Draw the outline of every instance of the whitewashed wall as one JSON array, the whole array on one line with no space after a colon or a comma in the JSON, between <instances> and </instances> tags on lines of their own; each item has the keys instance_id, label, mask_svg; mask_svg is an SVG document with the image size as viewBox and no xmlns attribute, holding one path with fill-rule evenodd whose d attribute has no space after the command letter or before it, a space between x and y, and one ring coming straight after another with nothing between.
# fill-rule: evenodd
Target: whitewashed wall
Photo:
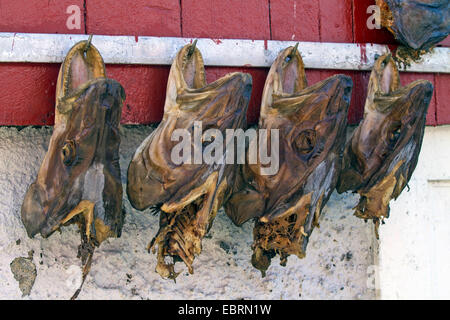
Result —
<instances>
[{"instance_id":1,"label":"whitewashed wall","mask_svg":"<svg viewBox=\"0 0 450 320\"><path fill-rule=\"evenodd\" d=\"M381 298L386 299L450 299L450 126L426 127L424 140L417 167L409 184L411 191L402 193L397 201L393 202L391 206L391 216L380 229L379 281Z\"/></svg>"}]
</instances>

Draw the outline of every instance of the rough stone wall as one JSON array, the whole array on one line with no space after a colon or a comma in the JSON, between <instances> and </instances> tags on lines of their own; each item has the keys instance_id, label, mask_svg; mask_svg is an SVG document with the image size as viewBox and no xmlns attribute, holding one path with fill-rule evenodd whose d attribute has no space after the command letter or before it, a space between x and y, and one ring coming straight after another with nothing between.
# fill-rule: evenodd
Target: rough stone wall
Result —
<instances>
[{"instance_id":1,"label":"rough stone wall","mask_svg":"<svg viewBox=\"0 0 450 320\"><path fill-rule=\"evenodd\" d=\"M377 243L374 239L372 224L353 217L351 208L357 203L357 198L350 194L338 195L334 192L320 219L320 229L316 229L311 236L306 258L301 260L294 256L289 257L287 267L280 267L276 258L264 278L250 264L253 222L249 222L240 227L235 227L221 210L218 215L210 232L203 242L203 253L194 261L194 274L189 276L183 264L178 263L175 270L183 270L176 282L161 279L155 271L156 256L146 252L146 246L158 230L158 218L147 211L141 212L132 209L126 197L124 201L127 213L121 239L108 239L95 252L91 270L79 298L84 299L310 299L375 299L373 266L376 262ZM10 268L10 264L16 257L27 257L29 251L34 250L33 261L37 269L37 276L30 294L23 299L69 299L75 290L73 282L79 274L80 261L76 256L80 241L77 226L69 226L45 239L39 236L29 240L20 219L20 208L28 185L34 180L49 143L52 127L26 127L21 130L14 127L0 127L0 299L20 299L22 294ZM122 181L125 187L127 167L136 148L153 129L149 126L122 127L121 159Z\"/></svg>"}]
</instances>

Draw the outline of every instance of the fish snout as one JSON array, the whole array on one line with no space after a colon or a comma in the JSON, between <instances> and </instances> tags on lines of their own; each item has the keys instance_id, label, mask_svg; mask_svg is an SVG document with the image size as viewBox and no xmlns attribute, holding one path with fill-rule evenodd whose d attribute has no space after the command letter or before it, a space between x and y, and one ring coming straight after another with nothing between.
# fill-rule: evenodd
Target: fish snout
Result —
<instances>
[{"instance_id":1,"label":"fish snout","mask_svg":"<svg viewBox=\"0 0 450 320\"><path fill-rule=\"evenodd\" d=\"M128 182L126 188L127 195L130 202L133 207L138 210L144 210L150 206L162 202L168 198L169 194L164 188L163 183L149 173L141 161L136 161L132 160L128 169L127 178Z\"/></svg>"},{"instance_id":2,"label":"fish snout","mask_svg":"<svg viewBox=\"0 0 450 320\"><path fill-rule=\"evenodd\" d=\"M424 101L423 105L427 107L428 107L429 104L432 97L434 88L432 83L430 81L426 80L418 80L412 84L411 95L411 99L414 101L419 101L423 100Z\"/></svg>"},{"instance_id":3,"label":"fish snout","mask_svg":"<svg viewBox=\"0 0 450 320\"><path fill-rule=\"evenodd\" d=\"M23 202L21 209L21 218L24 225L26 229L27 233L30 238L34 237L36 234L40 232L41 227L46 219L46 215L44 211L45 193L43 189L38 184L34 183L28 189Z\"/></svg>"}]
</instances>

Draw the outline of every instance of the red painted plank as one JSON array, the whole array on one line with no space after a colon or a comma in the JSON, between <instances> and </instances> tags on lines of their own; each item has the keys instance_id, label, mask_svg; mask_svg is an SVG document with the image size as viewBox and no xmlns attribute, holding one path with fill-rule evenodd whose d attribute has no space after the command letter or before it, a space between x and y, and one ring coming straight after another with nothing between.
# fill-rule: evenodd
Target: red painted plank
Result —
<instances>
[{"instance_id":1,"label":"red painted plank","mask_svg":"<svg viewBox=\"0 0 450 320\"><path fill-rule=\"evenodd\" d=\"M0 96L0 125L53 125L55 84L59 68L58 64L0 64L0 85L4 90L4 94ZM169 66L156 66L107 65L107 71L108 77L115 79L123 85L126 91L127 97L123 107L122 123L131 124L146 124L160 121L162 117ZM431 102L427 118L427 125L450 124L450 109L447 103L450 98L448 88L450 84L450 75L444 74L437 76L434 82L434 74L408 73L401 73L402 84L405 85L417 79L426 79L435 83L435 96ZM350 124L357 124L363 116L363 109L367 92L367 86L370 73L354 71L307 70L307 75L309 86L337 73L342 73L352 77L354 84L351 104L348 119ZM246 72L251 74L253 79L253 89L247 117L250 124L255 124L258 120L262 93L268 69L262 68L245 68L207 67L207 81L211 82L230 72ZM436 109L438 122L436 124Z\"/></svg>"},{"instance_id":2,"label":"red painted plank","mask_svg":"<svg viewBox=\"0 0 450 320\"><path fill-rule=\"evenodd\" d=\"M253 86L252 90L252 94L247 114L247 118L248 124L254 124L258 122L260 109L261 99L263 89L268 71L268 68L242 68L220 67L206 67L207 79L208 83L212 82L229 73L236 72L241 72L248 73L252 76Z\"/></svg>"},{"instance_id":3,"label":"red painted plank","mask_svg":"<svg viewBox=\"0 0 450 320\"><path fill-rule=\"evenodd\" d=\"M353 83L352 98L349 109L348 118L348 123L352 125L358 124L363 117L364 113L364 108L366 100L370 75L370 72L352 71L346 71L345 74L352 77Z\"/></svg>"},{"instance_id":4,"label":"red painted plank","mask_svg":"<svg viewBox=\"0 0 450 320\"><path fill-rule=\"evenodd\" d=\"M325 42L353 42L352 17L352 0L321 0L317 1L303 0L270 0L272 36L274 40L322 41Z\"/></svg>"},{"instance_id":5,"label":"red painted plank","mask_svg":"<svg viewBox=\"0 0 450 320\"><path fill-rule=\"evenodd\" d=\"M309 41L320 41L319 18L320 14L318 1L304 0L270 0L270 7L272 38L274 40L286 40Z\"/></svg>"},{"instance_id":6,"label":"red painted plank","mask_svg":"<svg viewBox=\"0 0 450 320\"><path fill-rule=\"evenodd\" d=\"M33 1L27 0L0 0L0 32L54 33L61 33L80 34L84 33L84 13L83 0L37 0ZM71 16L76 17L77 20L70 19ZM69 26L67 22L69 18ZM68 8L72 6L76 7Z\"/></svg>"},{"instance_id":7,"label":"red painted plank","mask_svg":"<svg viewBox=\"0 0 450 320\"><path fill-rule=\"evenodd\" d=\"M146 0L104 0L98 1L87 1L86 11L87 33L107 35L124 35L157 36L181 36L180 11L180 4L179 0L154 0L150 1Z\"/></svg>"},{"instance_id":8,"label":"red painted plank","mask_svg":"<svg viewBox=\"0 0 450 320\"><path fill-rule=\"evenodd\" d=\"M0 97L0 125L52 125L54 121L55 89L60 64L18 64L20 63L4 64L0 64L0 86L2 90Z\"/></svg>"},{"instance_id":9,"label":"red painted plank","mask_svg":"<svg viewBox=\"0 0 450 320\"><path fill-rule=\"evenodd\" d=\"M367 22L370 17L371 17L372 13L367 13L367 9L372 5L375 5L375 0L353 0L353 17L354 37L356 43L371 43L392 44L396 44L396 41L394 37L388 30L384 28L378 29L369 29Z\"/></svg>"},{"instance_id":10,"label":"red painted plank","mask_svg":"<svg viewBox=\"0 0 450 320\"><path fill-rule=\"evenodd\" d=\"M182 32L184 37L193 37L219 39L224 38L257 39L270 39L270 33L269 10L268 1L256 0L231 0L227 1L213 0L182 0ZM256 123L259 117L259 111L262 92L268 70L263 68L240 68L218 67L209 67L207 70L207 81L210 82L214 81L228 73L235 72L246 72L251 74L253 79L253 86L252 95L247 115L247 119L250 124Z\"/></svg>"},{"instance_id":11,"label":"red painted plank","mask_svg":"<svg viewBox=\"0 0 450 320\"><path fill-rule=\"evenodd\" d=\"M352 42L354 33L356 42L394 43L393 37L385 30L368 30L366 23L369 16L366 12L367 6L373 4L374 0L321 0L317 1L301 0L231 0L227 2L215 0L182 0L182 28L180 16L180 0L133 1L129 0L121 1L106 0L94 2L87 0L87 32L98 34L123 34L169 36L179 36L192 37L270 39L270 24L273 39L282 40ZM54 97L55 85L59 64L0 64L0 84L5 90L0 99L0 125L33 125L52 124L54 115ZM155 66L107 65L108 76L117 80L124 86L127 94L122 117L122 123L144 124L161 121L169 66ZM77 4L83 11L83 1L27 1L23 0L13 1L0 0L0 31L17 32L84 33L84 20L81 16L82 30L68 30L66 24L69 15L66 11L68 5ZM446 103L449 99L449 75L439 75L402 73L402 83L406 84L418 78L428 79L435 84L435 95L428 110L427 125L450 123L450 111ZM206 69L209 83L230 72L240 71L250 73L253 78L253 90L247 117L250 124L258 121L262 90L268 70L264 68L226 68L211 67ZM348 123L357 124L362 117L369 76L369 72L346 71L341 72L352 77L354 85ZM340 72L330 70L307 70L309 85ZM355 27L351 28L352 4ZM440 45L448 45L449 37ZM269 1L271 19L269 23Z\"/></svg>"},{"instance_id":12,"label":"red painted plank","mask_svg":"<svg viewBox=\"0 0 450 320\"><path fill-rule=\"evenodd\" d=\"M320 38L322 42L353 42L352 17L352 0L319 0L320 10Z\"/></svg>"},{"instance_id":13,"label":"red painted plank","mask_svg":"<svg viewBox=\"0 0 450 320\"><path fill-rule=\"evenodd\" d=\"M59 64L16 64L0 64L0 87L4 88L4 92L0 97L0 125L54 125L55 86L59 69ZM133 124L146 124L160 121L162 117L169 67L158 66L154 67L146 66L131 66L107 65L107 76L116 80L124 86L127 96L123 109L122 118L122 123Z\"/></svg>"},{"instance_id":14,"label":"red painted plank","mask_svg":"<svg viewBox=\"0 0 450 320\"><path fill-rule=\"evenodd\" d=\"M450 74L436 74L435 79L436 80L435 85L436 100L437 124L440 125L446 124L450 124L450 102L449 104L450 98Z\"/></svg>"},{"instance_id":15,"label":"red painted plank","mask_svg":"<svg viewBox=\"0 0 450 320\"><path fill-rule=\"evenodd\" d=\"M128 66L108 65L107 70L108 77L117 80L124 86L127 96L122 115L122 123L131 124L147 124L161 121L163 113L167 80L169 71L169 67ZM248 73L252 76L253 82L252 96L250 102L247 117L249 124L255 124L258 120L262 93L268 69L264 68L242 68L220 67L206 67L206 74L208 83L212 82L229 73L236 72L243 72Z\"/></svg>"},{"instance_id":16,"label":"red painted plank","mask_svg":"<svg viewBox=\"0 0 450 320\"><path fill-rule=\"evenodd\" d=\"M310 86L322 80L322 71L317 69L306 69L306 74L308 86Z\"/></svg>"},{"instance_id":17,"label":"red painted plank","mask_svg":"<svg viewBox=\"0 0 450 320\"><path fill-rule=\"evenodd\" d=\"M270 39L269 9L268 0L182 0L182 32L184 37L214 38L212 39L227 38L258 39Z\"/></svg>"},{"instance_id":18,"label":"red painted plank","mask_svg":"<svg viewBox=\"0 0 450 320\"><path fill-rule=\"evenodd\" d=\"M181 36L180 0L124 0L120 1L112 0L103 0L101 1L87 1L86 13L87 33L110 35L161 36ZM146 124L161 121L162 117L169 66L152 66L108 65L107 69L108 77L115 79L120 82L125 89L127 98L124 104L122 116L122 123L131 124Z\"/></svg>"},{"instance_id":19,"label":"red painted plank","mask_svg":"<svg viewBox=\"0 0 450 320\"><path fill-rule=\"evenodd\" d=\"M107 65L107 76L120 82L125 89L127 97L123 106L122 119L122 123L129 124L147 124L161 121L162 117L168 76L170 67L165 66Z\"/></svg>"}]
</instances>

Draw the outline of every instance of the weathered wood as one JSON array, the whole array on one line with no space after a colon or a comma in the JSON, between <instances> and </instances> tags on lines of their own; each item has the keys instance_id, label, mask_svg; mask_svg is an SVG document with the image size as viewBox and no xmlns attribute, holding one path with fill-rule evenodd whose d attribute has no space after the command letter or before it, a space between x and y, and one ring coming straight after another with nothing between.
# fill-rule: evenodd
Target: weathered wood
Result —
<instances>
[{"instance_id":1,"label":"weathered wood","mask_svg":"<svg viewBox=\"0 0 450 320\"><path fill-rule=\"evenodd\" d=\"M171 65L173 59L181 47L193 42L192 38L112 36L95 35L92 41L103 54L103 58L107 64L134 64ZM205 66L270 67L280 51L288 46L294 45L298 42L289 41L228 39L198 39L197 47L204 53ZM0 51L0 62L11 62L60 63L73 42L86 39L87 35L43 34L0 33L0 48L6 48ZM299 46L302 50L302 56L306 68L318 69L349 70L370 70L373 66L376 55L382 55L388 51L387 46L375 44L336 43L316 42L300 42ZM422 56L422 60L413 64L404 71L413 72L433 72L450 73L450 48L435 48L432 52Z\"/></svg>"}]
</instances>

